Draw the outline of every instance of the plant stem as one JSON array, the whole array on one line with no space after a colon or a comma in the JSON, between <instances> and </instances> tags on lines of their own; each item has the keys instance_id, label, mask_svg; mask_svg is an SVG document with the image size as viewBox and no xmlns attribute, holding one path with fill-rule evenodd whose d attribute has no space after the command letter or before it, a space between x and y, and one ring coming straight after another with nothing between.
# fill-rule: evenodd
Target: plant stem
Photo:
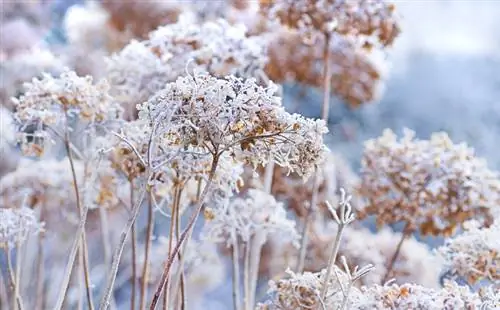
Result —
<instances>
[{"instance_id":1,"label":"plant stem","mask_svg":"<svg viewBox=\"0 0 500 310\"><path fill-rule=\"evenodd\" d=\"M146 308L146 301L148 292L147 287L149 275L149 260L150 248L153 231L154 225L154 220L153 207L151 193L150 191L148 194L148 210L147 227L144 253L144 260L143 264L142 277L140 297L140 309L143 310Z\"/></svg>"},{"instance_id":2,"label":"plant stem","mask_svg":"<svg viewBox=\"0 0 500 310\"><path fill-rule=\"evenodd\" d=\"M255 236L251 239L250 250L250 266L249 273L250 277L249 279L250 283L249 288L250 297L249 304L250 308L248 309L253 309L255 305L255 297L257 288L258 276L262 246L263 246L266 240L266 236L261 232L257 232Z\"/></svg>"},{"instance_id":3,"label":"plant stem","mask_svg":"<svg viewBox=\"0 0 500 310\"><path fill-rule=\"evenodd\" d=\"M208 181L201 195L194 212L189 220L188 225L182 233L172 253L169 257L164 267L160 280L160 282L156 290L150 305L150 310L154 310L158 302L160 296L164 288L168 283L171 268L175 258L180 250L181 247L185 239L191 236L192 230L200 212L203 206L203 203L209 191L212 184L216 169L218 164L219 154L215 154L213 159L211 168L209 174Z\"/></svg>"},{"instance_id":4,"label":"plant stem","mask_svg":"<svg viewBox=\"0 0 500 310\"><path fill-rule=\"evenodd\" d=\"M328 124L329 112L330 101L331 87L331 79L330 48L330 38L331 40L330 34L326 33L325 36L325 42L323 54L324 69L323 74L323 78L324 82L323 89L324 93L323 98L322 112L321 116L327 125Z\"/></svg>"},{"instance_id":5,"label":"plant stem","mask_svg":"<svg viewBox=\"0 0 500 310\"><path fill-rule=\"evenodd\" d=\"M251 237L250 239L245 246L244 263L244 308L245 310L249 310L251 309L250 304L250 274L249 276L250 270L250 249Z\"/></svg>"},{"instance_id":6,"label":"plant stem","mask_svg":"<svg viewBox=\"0 0 500 310\"><path fill-rule=\"evenodd\" d=\"M23 310L23 304L20 291L21 269L21 263L22 253L21 244L20 240L17 241L16 252L16 258L15 279L15 288L14 292L18 299L18 302L19 310Z\"/></svg>"},{"instance_id":7,"label":"plant stem","mask_svg":"<svg viewBox=\"0 0 500 310\"><path fill-rule=\"evenodd\" d=\"M119 265L128 235L137 217L143 200L145 196L147 187L147 183L146 183L140 193L139 198L134 206L133 206L131 214L125 227L120 236L120 239L117 247L115 250L113 257L113 261L108 278L106 287L103 295L101 299L99 309L104 310L109 307L111 297L118 270Z\"/></svg>"},{"instance_id":8,"label":"plant stem","mask_svg":"<svg viewBox=\"0 0 500 310\"><path fill-rule=\"evenodd\" d=\"M329 258L325 279L322 286L320 298L324 301L328 289L329 283L331 277L332 269L334 268L336 259L340 245L340 243L343 233L345 226L344 224L339 224L339 228L336 237L331 254Z\"/></svg>"},{"instance_id":9,"label":"plant stem","mask_svg":"<svg viewBox=\"0 0 500 310\"><path fill-rule=\"evenodd\" d=\"M346 309L347 304L349 295L352 287L353 283L354 282L350 281L348 287L347 286L347 291L344 296L343 299L341 306L339 309L339 310L343 310Z\"/></svg>"},{"instance_id":10,"label":"plant stem","mask_svg":"<svg viewBox=\"0 0 500 310\"><path fill-rule=\"evenodd\" d=\"M273 180L274 170L275 165L274 161L270 161L272 162L267 163L265 170L264 177L264 191L268 193L271 193Z\"/></svg>"},{"instance_id":11,"label":"plant stem","mask_svg":"<svg viewBox=\"0 0 500 310\"><path fill-rule=\"evenodd\" d=\"M62 288L57 299L56 305L53 310L58 310L62 309L63 305L67 292L77 252L80 247L82 236L84 230L88 211L88 207L84 207L77 230L76 234L75 239L71 248L69 257L66 266L66 270L63 279L62 284Z\"/></svg>"},{"instance_id":12,"label":"plant stem","mask_svg":"<svg viewBox=\"0 0 500 310\"><path fill-rule=\"evenodd\" d=\"M169 231L168 257L170 257L172 252L174 236L174 231L176 223L174 220L176 216L179 197L179 189L177 185L174 189L174 199L171 208L170 224ZM169 302L170 290L170 283L166 285L166 286L163 293L163 297L164 309L168 309L167 308Z\"/></svg>"},{"instance_id":13,"label":"plant stem","mask_svg":"<svg viewBox=\"0 0 500 310\"><path fill-rule=\"evenodd\" d=\"M307 250L308 240L308 233L312 218L313 213L317 203L318 197L319 175L318 169L316 168L313 178L312 195L310 203L306 216L304 220L303 229L301 233L301 243L299 252L299 256L296 267L296 272L301 274L304 270L304 267Z\"/></svg>"},{"instance_id":14,"label":"plant stem","mask_svg":"<svg viewBox=\"0 0 500 310\"><path fill-rule=\"evenodd\" d=\"M45 255L44 250L44 233L40 232L38 239L37 267L36 268L36 285L35 309L44 309L44 296L45 280L44 282L45 274L45 264L44 259ZM44 219L43 212L43 205L40 211L40 219Z\"/></svg>"},{"instance_id":15,"label":"plant stem","mask_svg":"<svg viewBox=\"0 0 500 310\"><path fill-rule=\"evenodd\" d=\"M239 255L238 242L236 234L236 233L233 229L232 246L232 258L233 270L232 274L233 288L233 302L234 310L240 310L241 306L240 300L239 279L240 272L239 259Z\"/></svg>"},{"instance_id":16,"label":"plant stem","mask_svg":"<svg viewBox=\"0 0 500 310\"><path fill-rule=\"evenodd\" d=\"M401 248L404 241L411 233L411 231L407 228L409 228L409 224L407 223L402 233L401 238L399 241L395 251L390 261L385 274L383 278L382 279L381 285L383 285L390 279L388 279L394 267L396 261L400 253Z\"/></svg>"},{"instance_id":17,"label":"plant stem","mask_svg":"<svg viewBox=\"0 0 500 310\"><path fill-rule=\"evenodd\" d=\"M79 188L78 184L77 179L74 162L72 154L69 133L69 129L67 111L65 111L65 118L66 116L65 124L66 128L65 131L64 142L70 166L73 180L73 186L75 194L77 208L79 212L81 218L82 218L83 212L81 204ZM86 291L86 295L89 309L92 310L94 309L93 305L92 290L91 286L88 260L88 256L85 229L83 229L81 236L81 249L83 256L83 269L85 281Z\"/></svg>"},{"instance_id":18,"label":"plant stem","mask_svg":"<svg viewBox=\"0 0 500 310\"><path fill-rule=\"evenodd\" d=\"M180 286L181 310L184 310L186 306L185 291L184 265L184 261L183 259L184 255L179 250L178 257L180 267L178 271L180 275ZM178 196L176 209L177 211L175 215L176 231L176 240L179 240L180 236L181 225L180 220L180 203L182 192L182 187L178 191ZM184 243L184 252L187 246L189 239Z\"/></svg>"},{"instance_id":19,"label":"plant stem","mask_svg":"<svg viewBox=\"0 0 500 310\"><path fill-rule=\"evenodd\" d=\"M137 277L136 262L137 258L136 245L136 240L135 223L133 223L131 229L131 244L132 266L132 276L131 291L132 289L131 296L131 310L135 310L136 288ZM129 183L130 186L129 191L130 208L132 209L134 204L134 180L130 178Z\"/></svg>"},{"instance_id":20,"label":"plant stem","mask_svg":"<svg viewBox=\"0 0 500 310\"><path fill-rule=\"evenodd\" d=\"M330 34L325 33L325 43L323 53L323 61L324 65L323 76L323 100L321 114L321 118L325 121L325 125L328 126L330 102L331 86L330 42ZM319 173L316 167L314 175L312 192L311 203L304 222L304 228L302 232L301 245L299 254L299 258L296 269L297 272L302 272L304 267L308 238L307 233L312 219L312 215L316 208L318 196L319 184Z\"/></svg>"}]
</instances>

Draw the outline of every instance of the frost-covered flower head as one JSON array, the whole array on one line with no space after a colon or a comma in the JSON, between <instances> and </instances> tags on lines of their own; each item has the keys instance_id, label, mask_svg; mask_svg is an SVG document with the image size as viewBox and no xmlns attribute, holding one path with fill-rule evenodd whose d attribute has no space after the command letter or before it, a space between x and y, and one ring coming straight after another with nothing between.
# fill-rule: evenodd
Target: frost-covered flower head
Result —
<instances>
[{"instance_id":1,"label":"frost-covered flower head","mask_svg":"<svg viewBox=\"0 0 500 310\"><path fill-rule=\"evenodd\" d=\"M83 5L74 5L68 8L63 21L63 25L67 39L70 44L78 46L79 48L89 50L104 47L106 36L106 25L110 15L105 11L101 5L94 1L88 1Z\"/></svg>"},{"instance_id":2,"label":"frost-covered flower head","mask_svg":"<svg viewBox=\"0 0 500 310\"><path fill-rule=\"evenodd\" d=\"M362 160L360 193L367 201L361 213L365 215L376 215L378 225L395 223L400 221L408 223L410 230L418 229L424 234L441 235L451 234L457 226L469 219L475 218L485 225L490 225L500 201L500 182L496 173L488 169L485 160L476 157L473 150L463 143L455 145L445 133L434 133L429 140L414 139L414 132L405 129L404 135L400 140L391 130L386 130L381 137L366 142Z\"/></svg>"},{"instance_id":3,"label":"frost-covered flower head","mask_svg":"<svg viewBox=\"0 0 500 310\"><path fill-rule=\"evenodd\" d=\"M51 223L56 223L62 219L74 223L78 223L78 212L75 197L73 193L73 177L67 159L60 161L52 159L36 161L26 160L21 161L17 169L3 177L0 181L0 206L16 206L25 205L31 208L41 207L45 216L43 220ZM109 166L99 164L95 179L90 182L86 178L84 164L80 161L75 161L74 166L82 196L86 204L92 209L99 207L113 207L119 204L119 178Z\"/></svg>"},{"instance_id":4,"label":"frost-covered flower head","mask_svg":"<svg viewBox=\"0 0 500 310\"><path fill-rule=\"evenodd\" d=\"M460 277L466 280L468 284L473 285L482 280L485 280L496 284L500 286L500 222L498 222L487 228L478 228L479 224L474 222L467 222L466 231L459 235L445 241L445 245L441 247L437 250L438 254L443 258L446 268L452 275Z\"/></svg>"},{"instance_id":5,"label":"frost-covered flower head","mask_svg":"<svg viewBox=\"0 0 500 310\"><path fill-rule=\"evenodd\" d=\"M331 70L331 92L353 107L357 107L361 104L374 101L378 96L382 88L385 65L383 61L377 61L377 54L358 47L342 36L335 36L330 45L328 56ZM270 41L268 49L269 57L265 70L270 79L277 82L286 81L293 81L316 87L322 87L324 82L324 48L325 40L321 37L314 38L314 42L304 42L300 33L288 30L283 30L276 33Z\"/></svg>"},{"instance_id":6,"label":"frost-covered flower head","mask_svg":"<svg viewBox=\"0 0 500 310\"><path fill-rule=\"evenodd\" d=\"M270 300L263 304L258 304L257 309L262 310L293 310L316 309L334 309L342 304L345 291L349 285L349 282L353 280L352 276L359 276L357 272L361 271L364 275L365 268L361 269L355 269L351 275L350 269L346 272L335 266L334 271L336 276L330 277L326 297L323 301L320 294L326 275L326 269L316 273L306 272L298 274L290 270L285 271L289 277L276 281L270 280L268 293L273 296ZM358 289L354 287L350 287L349 295L358 295Z\"/></svg>"},{"instance_id":7,"label":"frost-covered flower head","mask_svg":"<svg viewBox=\"0 0 500 310\"><path fill-rule=\"evenodd\" d=\"M43 229L43 225L38 220L33 210L27 207L11 208L6 208L2 207L0 210L0 248L12 248L18 243L24 242L30 234L37 234Z\"/></svg>"},{"instance_id":8,"label":"frost-covered flower head","mask_svg":"<svg viewBox=\"0 0 500 310\"><path fill-rule=\"evenodd\" d=\"M381 286L377 285L369 287L363 287L358 295L353 297L353 303L349 309L360 310L392 310L423 309L427 310L440 309L446 310L463 309L471 310L480 309L495 309L493 308L480 308L485 303L478 294L470 291L468 287L459 285L453 282L446 282L443 288L439 289L432 289L413 284Z\"/></svg>"},{"instance_id":9,"label":"frost-covered flower head","mask_svg":"<svg viewBox=\"0 0 500 310\"><path fill-rule=\"evenodd\" d=\"M296 114L292 115L284 110L279 97L274 96L274 88L264 88L257 85L253 79L244 80L233 76L217 78L207 74L183 77L169 84L148 101L139 107L139 119L151 123L155 131L154 136L166 137L162 145L169 144L170 147L193 147L202 148L214 156L226 152L239 161L247 162L255 166L272 161L302 175L308 175L323 158L325 149L322 135L328 131L323 121L308 119Z\"/></svg>"},{"instance_id":10,"label":"frost-covered flower head","mask_svg":"<svg viewBox=\"0 0 500 310\"><path fill-rule=\"evenodd\" d=\"M75 115L84 120L90 122L102 122L108 120L114 120L119 116L120 108L116 105L108 94L109 88L108 84L104 80L94 83L91 76L81 77L77 76L75 72L69 71L65 71L59 77L55 78L45 73L42 79L33 79L32 82L25 84L26 92L15 101L16 107L16 118L22 123L40 122L44 125L56 125L65 119L65 113L71 115Z\"/></svg>"},{"instance_id":11,"label":"frost-covered flower head","mask_svg":"<svg viewBox=\"0 0 500 310\"><path fill-rule=\"evenodd\" d=\"M0 79L3 83L0 83L0 99L4 105L9 106L11 102L12 97L17 96L23 92L23 84L30 81L35 77L39 77L41 72L46 72L54 74L59 74L63 72L65 63L58 57L48 49L40 46L31 48L31 49L16 53L16 54L2 61L0 65Z\"/></svg>"},{"instance_id":12,"label":"frost-covered flower head","mask_svg":"<svg viewBox=\"0 0 500 310\"><path fill-rule=\"evenodd\" d=\"M276 19L282 24L308 34L314 33L329 34L334 32L344 36L359 37L364 37L363 41L376 42L384 46L392 44L393 40L399 33L399 28L395 14L395 8L393 4L389 4L382 0L368 0L354 1L332 0L276 0L274 1L267 1L262 7L263 13L272 19Z\"/></svg>"},{"instance_id":13,"label":"frost-covered flower head","mask_svg":"<svg viewBox=\"0 0 500 310\"><path fill-rule=\"evenodd\" d=\"M220 207L214 209L209 221L205 227L208 237L213 240L219 242L226 241L228 245L236 240L241 239L244 243L249 243L252 238L258 235L263 244L271 235L276 235L285 236L297 245L299 237L295 227L295 222L287 218L283 203L277 202L273 196L260 190L250 189L245 197L239 197L234 199L227 205Z\"/></svg>"},{"instance_id":14,"label":"frost-covered flower head","mask_svg":"<svg viewBox=\"0 0 500 310\"><path fill-rule=\"evenodd\" d=\"M141 42L133 41L108 60L108 78L110 82L112 93L127 109L134 110L136 104L140 104L157 91L164 87L166 82L173 82L179 77L185 75L186 70L197 72L207 72L215 76L220 77L232 74L244 77L253 77L258 76L262 73L266 60L266 41L259 37L247 37L244 27L230 25L223 20L212 22L207 22L200 25L181 18L179 22L161 27L150 34L149 39Z\"/></svg>"}]
</instances>

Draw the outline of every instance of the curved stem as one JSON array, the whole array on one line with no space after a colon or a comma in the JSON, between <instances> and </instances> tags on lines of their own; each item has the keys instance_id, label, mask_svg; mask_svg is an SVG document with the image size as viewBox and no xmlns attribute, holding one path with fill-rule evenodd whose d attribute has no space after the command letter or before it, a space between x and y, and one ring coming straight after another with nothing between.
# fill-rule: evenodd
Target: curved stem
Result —
<instances>
[{"instance_id":1,"label":"curved stem","mask_svg":"<svg viewBox=\"0 0 500 310\"><path fill-rule=\"evenodd\" d=\"M149 275L149 259L151 243L154 225L154 220L153 207L151 193L150 191L148 194L148 210L147 227L144 253L144 260L143 265L141 286L140 301L140 309L142 310L146 308L147 288L148 281Z\"/></svg>"},{"instance_id":2,"label":"curved stem","mask_svg":"<svg viewBox=\"0 0 500 310\"><path fill-rule=\"evenodd\" d=\"M99 309L102 310L108 309L110 302L111 297L118 270L119 265L128 235L134 223L137 218L141 205L146 193L147 185L145 184L142 190L136 203L133 207L131 214L125 227L120 236L120 239L117 247L115 250L113 257L113 261L108 278L106 287L103 295L101 299Z\"/></svg>"},{"instance_id":3,"label":"curved stem","mask_svg":"<svg viewBox=\"0 0 500 310\"><path fill-rule=\"evenodd\" d=\"M304 267L307 250L308 240L308 233L310 225L312 220L312 216L315 208L317 204L318 197L319 177L318 169L316 168L315 170L312 187L312 195L310 203L306 216L304 220L303 229L301 233L301 243L299 253L299 257L297 262L296 271L297 273L301 273L304 271Z\"/></svg>"},{"instance_id":4,"label":"curved stem","mask_svg":"<svg viewBox=\"0 0 500 310\"><path fill-rule=\"evenodd\" d=\"M176 217L177 209L177 202L179 198L179 191L177 185L174 189L174 198L173 203L171 207L170 226L169 229L169 236L168 253L168 257L170 257L172 252L174 235L174 231L175 225L174 218ZM164 309L167 309L168 307L170 291L170 284L166 285L165 289L163 293L163 297Z\"/></svg>"},{"instance_id":5,"label":"curved stem","mask_svg":"<svg viewBox=\"0 0 500 310\"><path fill-rule=\"evenodd\" d=\"M184 264L183 257L183 256L179 250L178 257L180 267L178 272L180 273L180 290L181 306L181 310L183 310L186 308L185 289ZM176 207L177 211L175 215L176 236L176 240L179 240L181 227L180 218L180 203L182 191L181 187L178 192L178 196L177 205ZM186 250L187 242L189 242L189 240L188 239L185 243L184 247Z\"/></svg>"},{"instance_id":6,"label":"curved stem","mask_svg":"<svg viewBox=\"0 0 500 310\"><path fill-rule=\"evenodd\" d=\"M135 223L133 223L131 229L131 244L132 266L132 278L131 291L132 289L131 296L131 310L135 310L136 288L137 277L136 262L137 257L136 244L136 240ZM129 195L130 203L130 207L132 208L134 204L134 187L133 180L130 180L130 191Z\"/></svg>"},{"instance_id":7,"label":"curved stem","mask_svg":"<svg viewBox=\"0 0 500 310\"><path fill-rule=\"evenodd\" d=\"M80 244L85 226L88 211L88 207L84 207L77 230L76 234L75 239L71 248L62 283L62 288L57 299L56 305L53 310L58 310L62 309L63 305L67 292L77 252L80 247Z\"/></svg>"},{"instance_id":8,"label":"curved stem","mask_svg":"<svg viewBox=\"0 0 500 310\"><path fill-rule=\"evenodd\" d=\"M164 267L160 280L160 282L156 290L149 308L153 310L155 309L161 294L164 288L168 283L171 268L175 259L181 248L185 239L191 236L192 230L200 212L203 206L204 199L205 199L210 189L215 173L218 163L219 155L215 154L213 159L211 168L209 173L209 177L206 185L203 191L195 209L190 219L186 228L181 235L171 255L168 259Z\"/></svg>"},{"instance_id":9,"label":"curved stem","mask_svg":"<svg viewBox=\"0 0 500 310\"><path fill-rule=\"evenodd\" d=\"M404 241L411 233L411 231L407 228L409 228L409 224L407 223L402 233L401 238L399 241L394 253L387 267L386 273L385 273L383 278L382 279L381 285L383 285L390 279L388 279L394 267L396 261L400 253L401 248Z\"/></svg>"},{"instance_id":10,"label":"curved stem","mask_svg":"<svg viewBox=\"0 0 500 310\"><path fill-rule=\"evenodd\" d=\"M239 282L240 276L239 253L238 244L236 234L237 233L233 232L232 243L232 258L233 270L232 274L233 288L233 302L234 310L240 310L241 305L240 300L240 293L239 286L240 280Z\"/></svg>"},{"instance_id":11,"label":"curved stem","mask_svg":"<svg viewBox=\"0 0 500 310\"><path fill-rule=\"evenodd\" d=\"M339 228L336 237L331 254L329 258L327 269L324 281L322 286L320 298L324 301L327 291L329 283L331 276L332 270L334 267L336 259L340 245L340 243L345 225L343 224L339 224Z\"/></svg>"},{"instance_id":12,"label":"curved stem","mask_svg":"<svg viewBox=\"0 0 500 310\"><path fill-rule=\"evenodd\" d=\"M77 208L80 214L81 219L82 217L83 211L82 209L79 189L71 147L68 122L67 112L65 110L65 132L64 141L65 147L70 165L73 181L73 186L75 194ZM92 310L94 309L93 305L92 290L91 286L88 260L88 256L85 229L83 229L81 235L81 249L83 256L83 269L85 281L86 291L86 295L89 309Z\"/></svg>"}]
</instances>

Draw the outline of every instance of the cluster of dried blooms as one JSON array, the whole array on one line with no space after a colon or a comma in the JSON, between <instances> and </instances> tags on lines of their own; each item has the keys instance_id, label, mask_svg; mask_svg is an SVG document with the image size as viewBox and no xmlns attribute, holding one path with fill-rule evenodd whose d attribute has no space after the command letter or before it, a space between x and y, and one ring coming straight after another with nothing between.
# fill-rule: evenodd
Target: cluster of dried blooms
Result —
<instances>
[{"instance_id":1,"label":"cluster of dried blooms","mask_svg":"<svg viewBox=\"0 0 500 310\"><path fill-rule=\"evenodd\" d=\"M399 139L392 131L386 130L380 138L366 141L362 160L360 194L366 202L361 208L362 216L375 215L379 226L401 222L406 223L408 231L419 231L425 235L450 235L467 220L474 218L487 226L491 224L500 199L500 182L496 173L487 167L485 160L476 157L473 150L463 143L455 145L445 133L434 133L429 140L416 140L414 132L405 129L403 137Z\"/></svg>"},{"instance_id":2,"label":"cluster of dried blooms","mask_svg":"<svg viewBox=\"0 0 500 310\"><path fill-rule=\"evenodd\" d=\"M500 283L500 223L497 222L488 228L479 228L476 222L467 222L466 231L461 234L445 241L445 245L439 248L438 252L445 262L445 269L449 271L453 276L462 278L466 280L468 284L474 285L480 281L487 281L495 284L499 287Z\"/></svg>"},{"instance_id":3,"label":"cluster of dried blooms","mask_svg":"<svg viewBox=\"0 0 500 310\"><path fill-rule=\"evenodd\" d=\"M0 91L0 101L12 111L0 109L0 154L14 154L16 145L24 152L18 166L0 179L0 249L6 253L8 276L0 284L0 308L95 308L126 308L205 309L204 295L224 283L226 274L232 274L234 309L495 309L498 305L498 223L494 224L500 186L497 176L464 145L454 145L445 134L436 134L429 140L416 140L408 131L400 141L392 132L366 143L360 181L337 154L329 153L323 139L328 130L327 123L285 111L277 82L289 81L325 88L328 100L330 91L354 106L375 99L383 71L374 58L391 45L400 32L394 6L383 1L246 1L194 2L103 1L72 7L61 20L66 46L32 44L22 51L18 47L0 45L0 76L7 81ZM444 258L444 268L427 247L409 235L413 232L436 235L448 235L470 218L480 224L449 240L436 252ZM375 234L353 223L357 217L375 216L379 225L408 224L402 234L385 228ZM439 289L438 278L441 271L466 280L472 286L490 282L475 293L450 281ZM263 272L273 278L266 303L257 304ZM25 4L5 10L11 18L36 17ZM28 275L36 275L32 284L25 280ZM222 257L230 252L231 260Z\"/></svg>"}]
</instances>

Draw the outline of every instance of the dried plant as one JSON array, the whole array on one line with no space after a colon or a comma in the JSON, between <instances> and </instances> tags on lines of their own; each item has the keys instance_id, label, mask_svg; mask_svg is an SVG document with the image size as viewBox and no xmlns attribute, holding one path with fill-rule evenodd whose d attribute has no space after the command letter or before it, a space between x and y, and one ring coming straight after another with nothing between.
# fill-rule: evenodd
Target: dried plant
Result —
<instances>
[{"instance_id":1,"label":"dried plant","mask_svg":"<svg viewBox=\"0 0 500 310\"><path fill-rule=\"evenodd\" d=\"M444 246L440 247L437 251L444 261L445 267L453 276L460 277L466 280L468 284L474 285L483 280L495 284L500 288L500 225L498 222L487 228L479 228L478 223L472 222L467 222L466 231L459 235L447 240Z\"/></svg>"},{"instance_id":2,"label":"dried plant","mask_svg":"<svg viewBox=\"0 0 500 310\"><path fill-rule=\"evenodd\" d=\"M366 200L366 204L362 207L361 216L375 215L378 225L391 224L403 221L407 226L406 231L419 231L425 235L449 235L468 219L475 218L484 225L491 224L499 201L500 183L496 173L487 168L485 160L476 157L473 150L463 143L455 145L445 133L433 134L429 140L417 140L411 130L405 130L404 135L400 140L391 130L386 130L381 137L366 142L362 161L360 193Z\"/></svg>"}]
</instances>

